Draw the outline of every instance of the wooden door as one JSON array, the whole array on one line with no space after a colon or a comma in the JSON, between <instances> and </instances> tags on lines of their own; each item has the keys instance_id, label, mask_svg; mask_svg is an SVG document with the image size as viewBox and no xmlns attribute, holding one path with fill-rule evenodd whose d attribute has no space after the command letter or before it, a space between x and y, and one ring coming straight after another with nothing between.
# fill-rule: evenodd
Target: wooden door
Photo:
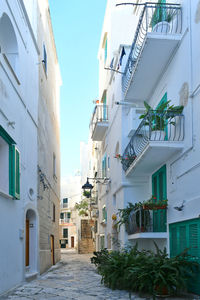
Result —
<instances>
[{"instance_id":1,"label":"wooden door","mask_svg":"<svg viewBox=\"0 0 200 300\"><path fill-rule=\"evenodd\" d=\"M53 266L55 264L54 251L54 237L52 234L50 238L51 238L51 262Z\"/></svg>"},{"instance_id":2,"label":"wooden door","mask_svg":"<svg viewBox=\"0 0 200 300\"><path fill-rule=\"evenodd\" d=\"M74 248L74 236L71 236L71 248Z\"/></svg>"},{"instance_id":3,"label":"wooden door","mask_svg":"<svg viewBox=\"0 0 200 300\"><path fill-rule=\"evenodd\" d=\"M25 246L26 248L25 253L26 251L25 264L27 266L29 266L29 221L30 220L26 219L26 241Z\"/></svg>"}]
</instances>

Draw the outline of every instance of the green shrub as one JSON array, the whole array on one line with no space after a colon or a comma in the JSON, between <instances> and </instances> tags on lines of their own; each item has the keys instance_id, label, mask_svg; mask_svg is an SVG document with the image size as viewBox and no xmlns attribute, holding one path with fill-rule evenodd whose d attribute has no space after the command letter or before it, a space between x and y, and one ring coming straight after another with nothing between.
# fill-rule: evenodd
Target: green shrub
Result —
<instances>
[{"instance_id":1,"label":"green shrub","mask_svg":"<svg viewBox=\"0 0 200 300\"><path fill-rule=\"evenodd\" d=\"M110 252L106 249L99 252L94 252L94 257L91 258L91 262L95 264L99 273L102 277L102 282L107 286L113 289L124 289L135 292L143 292L148 293L154 296L165 291L169 294L176 294L185 289L189 278L193 276L194 272L198 267L198 265L194 260L190 260L186 250L178 256L169 259L166 249L160 250L155 243L156 250L155 253L149 250L145 250L139 251L137 246L127 248L120 251L114 251Z\"/></svg>"}]
</instances>

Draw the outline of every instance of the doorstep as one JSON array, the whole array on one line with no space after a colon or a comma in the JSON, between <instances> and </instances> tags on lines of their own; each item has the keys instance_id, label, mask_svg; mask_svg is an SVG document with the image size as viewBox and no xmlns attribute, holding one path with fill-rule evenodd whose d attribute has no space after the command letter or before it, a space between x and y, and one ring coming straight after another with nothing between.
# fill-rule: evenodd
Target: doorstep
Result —
<instances>
[{"instance_id":1,"label":"doorstep","mask_svg":"<svg viewBox=\"0 0 200 300\"><path fill-rule=\"evenodd\" d=\"M31 272L29 273L25 273L25 279L28 283L29 282L37 278L38 274L38 272Z\"/></svg>"}]
</instances>

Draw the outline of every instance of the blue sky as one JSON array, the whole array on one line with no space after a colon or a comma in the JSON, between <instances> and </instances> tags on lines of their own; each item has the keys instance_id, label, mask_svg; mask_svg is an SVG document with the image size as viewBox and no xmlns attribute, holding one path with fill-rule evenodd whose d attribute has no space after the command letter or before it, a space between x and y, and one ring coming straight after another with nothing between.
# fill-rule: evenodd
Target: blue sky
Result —
<instances>
[{"instance_id":1,"label":"blue sky","mask_svg":"<svg viewBox=\"0 0 200 300\"><path fill-rule=\"evenodd\" d=\"M49 0L50 9L57 51L63 84L61 88L60 106L61 130L61 176L66 177L73 174L75 170L80 169L80 141L88 142L89 122L94 106L92 100L98 97L98 64L97 55L107 0L79 0L75 1L65 0Z\"/></svg>"}]
</instances>

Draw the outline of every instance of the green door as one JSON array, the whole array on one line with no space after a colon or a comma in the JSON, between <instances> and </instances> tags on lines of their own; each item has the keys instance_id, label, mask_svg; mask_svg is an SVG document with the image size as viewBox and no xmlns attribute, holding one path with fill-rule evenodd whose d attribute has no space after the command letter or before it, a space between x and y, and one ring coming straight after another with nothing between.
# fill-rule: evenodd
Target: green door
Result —
<instances>
[{"instance_id":1,"label":"green door","mask_svg":"<svg viewBox=\"0 0 200 300\"><path fill-rule=\"evenodd\" d=\"M158 202L159 200L163 200L167 199L167 191L166 172L166 165L165 165L162 167L156 172L152 175L152 194L156 199L153 201ZM166 232L166 224L167 218L166 213L166 209L160 209L158 210L153 210L153 231L156 232Z\"/></svg>"},{"instance_id":2,"label":"green door","mask_svg":"<svg viewBox=\"0 0 200 300\"><path fill-rule=\"evenodd\" d=\"M192 219L194 220L190 220L182 222L174 223L169 225L170 247L170 256L173 257L177 255L183 251L187 248L189 248L188 253L196 258L199 262L200 264L200 219ZM188 280L188 291L200 295L200 275L199 273L192 279Z\"/></svg>"}]
</instances>

